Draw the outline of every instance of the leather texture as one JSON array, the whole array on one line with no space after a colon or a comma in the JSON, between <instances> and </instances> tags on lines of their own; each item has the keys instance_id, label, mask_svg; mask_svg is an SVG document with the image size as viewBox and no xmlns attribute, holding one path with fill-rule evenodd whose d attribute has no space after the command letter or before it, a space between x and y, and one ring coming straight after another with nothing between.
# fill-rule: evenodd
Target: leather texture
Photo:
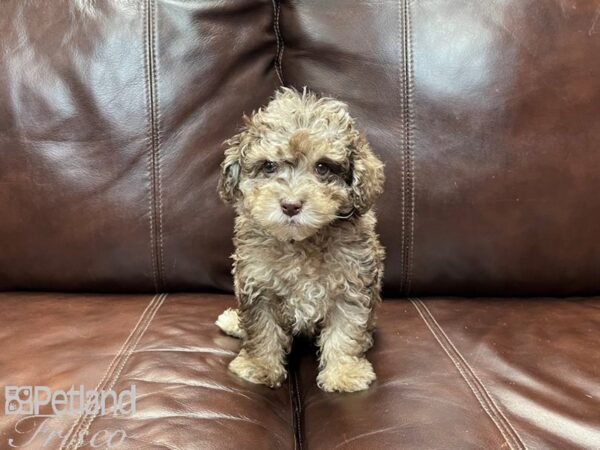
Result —
<instances>
[{"instance_id":1,"label":"leather texture","mask_svg":"<svg viewBox=\"0 0 600 450\"><path fill-rule=\"evenodd\" d=\"M388 295L560 295L597 293L600 289L600 248L597 244L600 205L595 194L600 188L599 166L600 118L600 58L600 38L597 2L586 0L449 1L445 0L360 2L295 0L282 1L280 27L285 46L280 59L285 83L294 86L306 86L348 102L378 154L386 163L387 184L378 208L379 228L387 253L385 285Z\"/></svg>"},{"instance_id":2,"label":"leather texture","mask_svg":"<svg viewBox=\"0 0 600 450\"><path fill-rule=\"evenodd\" d=\"M600 297L555 299L435 298L385 301L380 309L375 347L368 352L379 378L368 391L351 394L325 394L316 387L315 349L299 340L289 363L289 380L278 390L243 382L225 368L239 348L238 340L223 335L213 323L218 314L235 303L232 296L208 294L110 295L4 293L0 295L1 331L0 384L50 386L54 389L68 389L72 384L122 391L135 384L137 392L136 412L133 416L53 417L42 423L16 415L0 415L0 439L14 438L14 444L35 450L50 436L50 448L59 448L61 439L87 429L88 438L123 429L128 437L118 449L236 449L242 446L259 449L474 448L544 449L595 449L600 445L600 353L595 351L600 320ZM43 431L32 441L33 431L43 426Z\"/></svg>"},{"instance_id":3,"label":"leather texture","mask_svg":"<svg viewBox=\"0 0 600 450\"><path fill-rule=\"evenodd\" d=\"M124 291L232 290L230 268L232 213L215 195L222 151L221 142L240 126L240 116L264 104L279 83L308 88L347 100L377 152L387 164L387 184L378 208L381 238L388 251L385 284L386 294L547 295L593 294L599 291L600 246L595 245L600 212L596 196L600 183L595 170L600 162L596 148L600 139L600 73L597 5L591 0L482 2L415 1L377 2L231 0L215 3L195 1L92 2L88 10L76 7L84 0L60 0L51 7L46 2L11 0L2 3L0 78L0 207L4 213L0 226L0 289Z\"/></svg>"},{"instance_id":4,"label":"leather texture","mask_svg":"<svg viewBox=\"0 0 600 450\"><path fill-rule=\"evenodd\" d=\"M592 449L600 447L600 354L597 350L597 334L600 327L600 298L576 298L560 299L428 298L384 302L380 312L374 347L368 354L379 377L369 390L356 394L324 394L315 384L316 364L313 352L304 351L297 381L303 420L302 433L303 449L361 449L384 448L429 449L435 448L464 449Z\"/></svg>"},{"instance_id":5,"label":"leather texture","mask_svg":"<svg viewBox=\"0 0 600 450\"><path fill-rule=\"evenodd\" d=\"M231 289L230 267L232 211L217 198L216 187L222 155L221 143L239 128L243 111L249 113L267 101L276 86L276 73L272 69L275 44L270 0L231 0L215 3L199 1L34 1L8 0L0 4L0 166L0 289L83 291L145 291Z\"/></svg>"},{"instance_id":6,"label":"leather texture","mask_svg":"<svg viewBox=\"0 0 600 450\"><path fill-rule=\"evenodd\" d=\"M91 442L75 443L79 434L104 437L107 430L127 433L121 449L362 449L369 448L552 449L600 449L600 299L599 192L600 186L600 7L596 0L401 0L397 1L285 0L1 0L0 5L0 292L0 385L125 389L137 386L137 412L132 416L69 416L29 418L0 414L0 448L92 448ZM230 261L233 214L216 196L222 142L240 127L240 116L266 103L276 86L307 87L347 101L375 150L386 163L387 184L377 207L380 234L387 251L385 290L374 347L368 354L379 376L369 391L353 394L326 394L317 389L314 348L300 340L289 359L289 380L277 391L244 382L226 370L240 343L221 334L212 322L235 301L231 293Z\"/></svg>"},{"instance_id":7,"label":"leather texture","mask_svg":"<svg viewBox=\"0 0 600 450\"><path fill-rule=\"evenodd\" d=\"M295 442L289 383L276 390L243 381L227 370L227 365L239 349L239 341L221 334L213 322L220 312L234 304L233 296L199 294L189 295L98 295L23 293L1 293L0 298L0 346L3 350L0 356L0 404L5 405L5 386L47 386L54 390L69 390L71 385L100 390L112 389L119 393L136 385L136 414L129 416L63 416L25 419L26 415L0 415L0 448L9 448L7 439L13 439L14 446L34 450L45 448L70 449L71 438L84 431L88 433L81 448L95 448L89 443L92 437L97 435L97 444L104 444L108 434L123 429L128 437L116 449L238 449L243 441L250 448L294 448Z\"/></svg>"}]
</instances>

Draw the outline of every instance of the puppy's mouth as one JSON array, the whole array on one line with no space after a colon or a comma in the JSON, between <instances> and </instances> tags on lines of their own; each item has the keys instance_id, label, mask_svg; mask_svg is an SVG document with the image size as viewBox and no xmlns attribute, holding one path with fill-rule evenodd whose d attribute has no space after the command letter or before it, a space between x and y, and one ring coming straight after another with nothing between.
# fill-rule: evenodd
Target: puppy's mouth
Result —
<instances>
[{"instance_id":1,"label":"puppy's mouth","mask_svg":"<svg viewBox=\"0 0 600 450\"><path fill-rule=\"evenodd\" d=\"M305 202L301 210L291 215L287 214L282 208L279 202L256 202L249 208L246 211L252 218L258 228L280 241L302 241L314 235L329 224L336 219L336 209L332 208L316 208L309 202Z\"/></svg>"},{"instance_id":2,"label":"puppy's mouth","mask_svg":"<svg viewBox=\"0 0 600 450\"><path fill-rule=\"evenodd\" d=\"M302 218L297 216L292 216L294 217L284 218L282 222L286 225L293 227L298 227L305 226L307 225L303 223Z\"/></svg>"},{"instance_id":3,"label":"puppy's mouth","mask_svg":"<svg viewBox=\"0 0 600 450\"><path fill-rule=\"evenodd\" d=\"M290 217L284 218L273 231L277 238L279 236L284 240L289 240L300 241L312 235L318 231L319 227L307 223L301 215Z\"/></svg>"},{"instance_id":4,"label":"puppy's mouth","mask_svg":"<svg viewBox=\"0 0 600 450\"><path fill-rule=\"evenodd\" d=\"M290 217L282 214L277 214L262 224L266 231L272 235L277 239L283 241L301 241L317 233L327 223L324 223L308 211L308 212L303 211L298 214Z\"/></svg>"}]
</instances>

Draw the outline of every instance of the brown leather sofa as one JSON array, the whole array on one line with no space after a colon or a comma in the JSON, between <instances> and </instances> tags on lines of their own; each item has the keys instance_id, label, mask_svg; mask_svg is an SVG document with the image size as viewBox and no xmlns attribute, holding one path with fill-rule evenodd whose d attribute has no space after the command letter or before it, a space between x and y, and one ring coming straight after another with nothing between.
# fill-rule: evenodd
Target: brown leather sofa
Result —
<instances>
[{"instance_id":1,"label":"brown leather sofa","mask_svg":"<svg viewBox=\"0 0 600 450\"><path fill-rule=\"evenodd\" d=\"M106 436L118 429L125 434L121 449L600 449L600 187L600 6L596 0L355 0L1 0L0 5L0 291L0 378L2 386L85 387L120 390L137 386L136 414L116 416L87 413L46 417L4 413L0 418L0 448L56 449L109 448ZM315 386L315 351L299 341L290 359L288 382L277 390L246 383L226 370L240 343L220 333L213 323L220 311L234 304L230 268L232 213L216 196L222 141L239 127L241 114L261 106L279 85L307 87L346 100L386 165L387 184L378 208L380 234L387 249L385 291L374 348L369 352L379 378L368 392L326 395Z\"/></svg>"}]
</instances>

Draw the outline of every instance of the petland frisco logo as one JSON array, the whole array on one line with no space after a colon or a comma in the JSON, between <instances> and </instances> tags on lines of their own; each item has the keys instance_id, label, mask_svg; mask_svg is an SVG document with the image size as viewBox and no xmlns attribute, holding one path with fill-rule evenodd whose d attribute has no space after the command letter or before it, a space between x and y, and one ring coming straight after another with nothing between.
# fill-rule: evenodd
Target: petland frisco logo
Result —
<instances>
[{"instance_id":1,"label":"petland frisco logo","mask_svg":"<svg viewBox=\"0 0 600 450\"><path fill-rule=\"evenodd\" d=\"M5 386L5 415L42 415L46 417L55 416L89 414L94 415L131 415L136 413L136 386L132 385L129 390L124 390L119 393L113 390L87 390L81 384L77 389L74 385L68 390L57 390L53 391L47 386Z\"/></svg>"}]
</instances>

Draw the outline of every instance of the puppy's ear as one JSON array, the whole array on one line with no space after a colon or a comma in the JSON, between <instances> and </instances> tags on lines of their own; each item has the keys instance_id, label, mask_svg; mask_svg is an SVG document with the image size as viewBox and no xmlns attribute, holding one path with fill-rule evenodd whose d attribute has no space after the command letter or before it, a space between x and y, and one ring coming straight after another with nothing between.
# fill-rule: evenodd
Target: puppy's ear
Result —
<instances>
[{"instance_id":1,"label":"puppy's ear","mask_svg":"<svg viewBox=\"0 0 600 450\"><path fill-rule=\"evenodd\" d=\"M383 192L384 176L384 165L372 151L364 135L357 133L357 136L353 143L351 148L352 170L352 178L351 185L354 207L360 214L366 213L373 205L376 199Z\"/></svg>"},{"instance_id":2,"label":"puppy's ear","mask_svg":"<svg viewBox=\"0 0 600 450\"><path fill-rule=\"evenodd\" d=\"M244 130L225 142L224 160L221 165L221 175L218 184L218 192L222 200L226 203L234 203L239 196L240 192L238 187L239 183L241 168L240 164L241 152Z\"/></svg>"}]
</instances>

